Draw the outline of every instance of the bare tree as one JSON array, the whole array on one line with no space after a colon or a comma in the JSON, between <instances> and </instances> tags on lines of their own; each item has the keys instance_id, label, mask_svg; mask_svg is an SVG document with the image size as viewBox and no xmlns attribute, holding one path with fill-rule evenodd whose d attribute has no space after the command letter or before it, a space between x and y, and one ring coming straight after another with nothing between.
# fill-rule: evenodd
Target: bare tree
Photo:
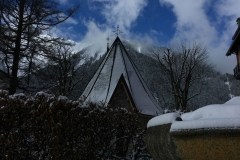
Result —
<instances>
[{"instance_id":1,"label":"bare tree","mask_svg":"<svg viewBox=\"0 0 240 160\"><path fill-rule=\"evenodd\" d=\"M52 65L51 69L51 73L55 74L56 82L57 94L59 95L63 95L67 96L68 95L72 92L75 87L82 79L77 76L77 72L80 66L80 64L81 60L85 59L84 53L80 53L76 54L71 48L73 44L62 41L61 43L58 43L53 47L52 54L49 54L48 59L49 65Z\"/></svg>"},{"instance_id":2,"label":"bare tree","mask_svg":"<svg viewBox=\"0 0 240 160\"><path fill-rule=\"evenodd\" d=\"M26 57L29 52L28 51L31 45L36 45L36 43L32 43L33 41L42 43L45 40L39 36L43 31L48 29L64 21L68 18L74 13L75 9L63 10L58 9L57 5L55 0L0 0L0 50L4 55L7 68L9 69L10 83L9 93L11 94L15 93L18 86L19 65L23 57Z\"/></svg>"},{"instance_id":3,"label":"bare tree","mask_svg":"<svg viewBox=\"0 0 240 160\"><path fill-rule=\"evenodd\" d=\"M198 90L192 91L191 92L192 86L205 77L210 66L206 63L207 57L207 52L204 48L199 45L195 45L191 47L187 47L183 43L178 47L169 49L159 50L153 50L153 57L157 59L160 68L162 73L166 75L167 80L171 88L171 93L173 97L175 106L177 110L185 111L190 108L188 108L188 101L195 97L201 93L201 87L198 87Z\"/></svg>"}]
</instances>

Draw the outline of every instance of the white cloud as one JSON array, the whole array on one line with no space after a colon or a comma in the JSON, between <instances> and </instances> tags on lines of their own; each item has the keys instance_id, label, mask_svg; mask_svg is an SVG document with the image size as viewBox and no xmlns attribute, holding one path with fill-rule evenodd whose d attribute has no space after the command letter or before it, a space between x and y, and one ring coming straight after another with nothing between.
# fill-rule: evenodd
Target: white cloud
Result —
<instances>
[{"instance_id":1,"label":"white cloud","mask_svg":"<svg viewBox=\"0 0 240 160\"><path fill-rule=\"evenodd\" d=\"M236 17L240 16L239 5L240 7L240 1L238 0L219 0L219 4L218 2L216 9L217 7L217 11L220 16L228 16L234 18L238 18Z\"/></svg>"},{"instance_id":2,"label":"white cloud","mask_svg":"<svg viewBox=\"0 0 240 160\"><path fill-rule=\"evenodd\" d=\"M107 23L105 24L98 24L93 20L84 21L87 28L87 32L86 33L83 37L77 44L76 49L79 50L87 46L92 45L93 47L92 52L92 56L96 51L100 51L100 53L104 53L106 50L107 41L106 39L109 35L111 40L116 35L113 35L113 30L115 30L117 25L119 25L120 29L123 33L119 36L124 36L125 39L139 39L139 35L134 35L129 32L129 31L134 24L134 23L141 14L143 10L143 9L147 4L147 0L90 0L89 3L94 9L98 5L99 8L97 8L104 17ZM153 40L147 35L140 35L144 37L142 41L146 42L153 42ZM97 2L97 5L93 6L96 4Z\"/></svg>"},{"instance_id":3,"label":"white cloud","mask_svg":"<svg viewBox=\"0 0 240 160\"><path fill-rule=\"evenodd\" d=\"M240 10L237 9L240 5L240 1L232 0L227 1L223 0L213 1L215 0L159 0L161 5L169 7L176 16L177 19L174 25L176 29L174 36L171 42L176 41L183 41L187 43L200 43L208 49L210 54L210 59L219 71L223 72L231 72L236 62L234 56L226 57L225 54L231 42L231 38L236 29L236 21L237 16L240 16ZM157 39L152 37L156 37L161 33L155 33L151 31L140 34L134 34L130 32L132 28L146 6L148 1L146 0L88 0L90 6L97 10L102 17L106 20L106 24L98 24L96 20L92 19L85 21L87 32L77 44L78 49L85 47L94 43L94 49L93 54L98 50L103 53L106 51L106 39L109 33L112 38L114 37L112 32L119 24L120 30L124 32L119 36L135 42L142 40L136 46L140 46L147 43L153 43L158 44ZM69 19L67 23L75 25L78 22L74 19ZM209 15L209 10L216 15L215 16ZM68 0L61 0L64 4Z\"/></svg>"},{"instance_id":4,"label":"white cloud","mask_svg":"<svg viewBox=\"0 0 240 160\"><path fill-rule=\"evenodd\" d=\"M139 16L144 7L147 5L147 1L145 0L111 0L105 5L104 6L104 10L103 8L102 13L105 17L108 23L108 25L113 26L119 25L122 30L130 29L133 23Z\"/></svg>"},{"instance_id":5,"label":"white cloud","mask_svg":"<svg viewBox=\"0 0 240 160\"><path fill-rule=\"evenodd\" d=\"M85 24L86 26L88 31L87 32L81 41L77 42L76 41L76 45L75 50L79 51L79 50L83 49L83 48L88 46L92 46L90 51L87 53L91 56L94 56L95 53L98 52L101 54L105 52L107 47L107 41L106 39L111 30L107 27L102 27L97 24L93 21L89 21Z\"/></svg>"},{"instance_id":6,"label":"white cloud","mask_svg":"<svg viewBox=\"0 0 240 160\"><path fill-rule=\"evenodd\" d=\"M236 17L236 15L240 15L240 12L238 8L240 5L236 4L236 0L230 0L228 1L222 0L212 3L210 3L214 1L200 0L196 1L190 0L159 0L160 4L168 6L171 6L172 10L176 16L177 20L175 26L176 28L176 32L172 40L173 41L183 41L189 43L200 43L204 45L209 51L209 56L211 61L219 71L224 72L232 72L235 62L234 56L226 57L225 54L230 44L232 35L236 29L236 24L234 24ZM207 14L207 7L211 7L210 9L214 11L218 18L209 20L210 15ZM216 26L220 24L225 26ZM214 4L216 6L211 6ZM240 1L237 2L240 3Z\"/></svg>"},{"instance_id":7,"label":"white cloud","mask_svg":"<svg viewBox=\"0 0 240 160\"><path fill-rule=\"evenodd\" d=\"M89 9L97 10L102 17L106 19L106 23L100 24L92 17L81 17L82 24L86 26L86 33L80 37L83 37L79 41L75 42L76 45L74 49L75 51L79 51L84 48L90 46L87 54L90 56L94 56L97 51L100 55L106 52L107 46L107 40L106 40L109 35L110 39L110 46L115 37L115 35L112 30L116 30L116 26L119 25L121 31L124 32L119 36L124 38L124 40L128 40L133 44L135 44L137 48L144 46L146 44L157 44L157 38L153 38L160 34L151 29L148 33L134 34L130 32L131 28L134 26L136 21L141 14L144 8L147 4L147 0L88 0ZM62 27L55 27L50 31L52 36L56 36L60 35L69 38L76 38L76 36L72 25L76 25L79 24L77 20L70 17L63 25L70 26L64 28L64 32ZM60 3L65 4L69 0L61 0Z\"/></svg>"},{"instance_id":8,"label":"white cloud","mask_svg":"<svg viewBox=\"0 0 240 160\"><path fill-rule=\"evenodd\" d=\"M232 41L231 39L233 35L237 28L236 19L240 16L240 12L239 8L240 4L240 1L232 0L227 0L229 1L223 0L219 0L215 7L215 10L218 16L219 20L223 25L223 27L222 25L223 30L221 33L217 33L220 35L218 39L219 39L219 43L218 48L216 46L215 50L220 54L221 57L224 53L226 53ZM220 63L218 64L220 68L224 68L226 69L222 69L225 70L227 69L228 72L232 72L233 67L235 67L236 63L236 58L233 54L232 56L219 58L220 59ZM215 58L217 58L217 55L215 55Z\"/></svg>"},{"instance_id":9,"label":"white cloud","mask_svg":"<svg viewBox=\"0 0 240 160\"><path fill-rule=\"evenodd\" d=\"M160 0L160 3L164 4L168 4L172 5L172 9L175 14L177 17L176 27L176 31L174 39L174 40L195 41L193 42L199 41L202 43L208 43L213 40L211 39L216 36L216 32L214 27L212 26L208 20L208 16L206 14L204 10L204 5L206 0L200 0L196 1L190 0L180 0L182 1L176 0Z\"/></svg>"},{"instance_id":10,"label":"white cloud","mask_svg":"<svg viewBox=\"0 0 240 160\"><path fill-rule=\"evenodd\" d=\"M236 19L240 16L240 12L239 8L240 4L240 1L232 0L227 0L229 1L224 0L220 0L218 4L217 4L215 8L217 13L219 17L219 21L223 23L224 25L224 29L223 36L225 40L229 40L231 37L228 35L233 35L233 34L235 31L237 26L236 23Z\"/></svg>"},{"instance_id":11,"label":"white cloud","mask_svg":"<svg viewBox=\"0 0 240 160\"><path fill-rule=\"evenodd\" d=\"M93 56L97 51L100 55L106 52L107 46L107 37L111 38L110 39L109 43L111 45L115 38L115 36L113 32L112 33L112 28L106 25L100 25L98 24L94 21L87 21L89 22L85 22L85 24L87 28L87 32L82 39L78 42L76 42L76 46L75 46L74 50L78 51L86 47L91 46L89 51L87 53L88 55ZM135 45L136 45L136 48L143 47L146 45L153 44L155 44L157 40L152 38L150 35L151 35L151 33L141 34L132 34L127 31L124 33L124 40L126 40Z\"/></svg>"}]
</instances>

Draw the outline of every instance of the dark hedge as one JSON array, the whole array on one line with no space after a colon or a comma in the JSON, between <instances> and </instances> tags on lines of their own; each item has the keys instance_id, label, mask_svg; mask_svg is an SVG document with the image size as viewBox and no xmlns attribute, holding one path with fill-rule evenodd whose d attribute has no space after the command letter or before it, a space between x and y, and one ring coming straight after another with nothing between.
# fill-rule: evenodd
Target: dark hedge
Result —
<instances>
[{"instance_id":1,"label":"dark hedge","mask_svg":"<svg viewBox=\"0 0 240 160\"><path fill-rule=\"evenodd\" d=\"M140 157L149 157L145 149L145 145L143 141L144 130L139 123L139 116L122 108L104 107L100 105L93 104L83 105L78 101L72 101L63 96L57 97L41 92L32 97L22 94L18 94L10 96L6 91L0 90L0 159L56 159L84 159L88 160L101 159L137 159Z\"/></svg>"}]
</instances>

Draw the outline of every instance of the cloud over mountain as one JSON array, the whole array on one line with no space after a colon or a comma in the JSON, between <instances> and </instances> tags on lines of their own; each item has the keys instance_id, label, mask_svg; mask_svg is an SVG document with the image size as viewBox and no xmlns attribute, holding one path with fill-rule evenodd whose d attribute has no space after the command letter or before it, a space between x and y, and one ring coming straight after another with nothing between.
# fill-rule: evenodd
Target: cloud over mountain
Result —
<instances>
[{"instance_id":1,"label":"cloud over mountain","mask_svg":"<svg viewBox=\"0 0 240 160\"><path fill-rule=\"evenodd\" d=\"M102 52L106 51L107 37L110 37L110 43L114 38L115 36L113 32L118 24L123 34L119 35L126 40L130 40L136 42L138 41L137 47L138 47L147 43L154 43L162 46L169 45L174 42L184 42L188 44L195 43L199 43L204 46L209 52L210 59L217 69L223 73L228 72L232 73L232 69L236 63L234 56L226 57L225 54L231 42L231 38L235 31L237 26L235 21L240 14L239 5L240 7L240 1L232 0L163 0L158 0L157 2L150 0L89 0L85 1L81 1L79 15L72 18L67 21L69 27L65 27L64 30L56 28L53 32L59 35L77 39L77 49L80 49L86 46L90 45L94 46L93 50ZM76 0L66 0L61 0L62 5L72 5L80 1Z\"/></svg>"},{"instance_id":2,"label":"cloud over mountain","mask_svg":"<svg viewBox=\"0 0 240 160\"><path fill-rule=\"evenodd\" d=\"M173 11L177 18L177 22L175 24L176 31L174 36L171 41L183 41L189 43L199 43L203 44L207 48L209 52L209 56L211 61L218 70L222 72L232 72L235 57L229 57L228 59L224 56L230 44L231 38L236 28L235 20L240 12L233 6L238 6L234 0L226 1L222 0L215 2L217 1L200 0L196 1L188 0L180 0L182 1L174 0L159 0L160 4L168 6ZM218 27L222 28L220 31Z\"/></svg>"}]
</instances>

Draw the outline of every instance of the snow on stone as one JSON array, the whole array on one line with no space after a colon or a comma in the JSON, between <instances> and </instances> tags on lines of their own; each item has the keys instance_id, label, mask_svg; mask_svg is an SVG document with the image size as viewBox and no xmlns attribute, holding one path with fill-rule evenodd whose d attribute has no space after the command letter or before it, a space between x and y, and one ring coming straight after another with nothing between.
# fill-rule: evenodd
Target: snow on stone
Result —
<instances>
[{"instance_id":1,"label":"snow on stone","mask_svg":"<svg viewBox=\"0 0 240 160\"><path fill-rule=\"evenodd\" d=\"M226 102L225 105L240 105L240 97L233 97L233 98Z\"/></svg>"},{"instance_id":2,"label":"snow on stone","mask_svg":"<svg viewBox=\"0 0 240 160\"><path fill-rule=\"evenodd\" d=\"M240 97L235 97L230 100L224 104L219 104L209 105L198 109L192 112L181 115L181 117L183 121L178 121L174 122L171 126L171 130L169 131L187 130L192 129L197 129L218 128L240 128Z\"/></svg>"},{"instance_id":3,"label":"snow on stone","mask_svg":"<svg viewBox=\"0 0 240 160\"><path fill-rule=\"evenodd\" d=\"M169 113L158 116L153 118L148 122L147 127L151 127L165 124L172 123L170 131L172 132L177 131L195 129L225 129L225 128L229 129L233 129L240 128L240 97L234 97L231 99L223 104L215 104L206 106L198 109L192 112L182 114L181 116L180 115L179 113ZM177 116L182 118L182 121L176 121Z\"/></svg>"},{"instance_id":4,"label":"snow on stone","mask_svg":"<svg viewBox=\"0 0 240 160\"><path fill-rule=\"evenodd\" d=\"M175 121L177 117L180 117L180 114L178 113L166 113L168 114L164 114L153 118L148 122L147 127L147 128L160 125L167 124L171 123Z\"/></svg>"},{"instance_id":5,"label":"snow on stone","mask_svg":"<svg viewBox=\"0 0 240 160\"><path fill-rule=\"evenodd\" d=\"M195 120L206 119L211 119L228 118L240 118L240 105L227 105L222 104L218 105L209 105L198 109L192 112L183 114L181 117L183 121Z\"/></svg>"},{"instance_id":6,"label":"snow on stone","mask_svg":"<svg viewBox=\"0 0 240 160\"><path fill-rule=\"evenodd\" d=\"M185 130L196 129L222 129L227 128L231 129L240 128L240 118L231 119L203 119L191 121L178 121L174 122L171 126L170 132Z\"/></svg>"}]
</instances>

